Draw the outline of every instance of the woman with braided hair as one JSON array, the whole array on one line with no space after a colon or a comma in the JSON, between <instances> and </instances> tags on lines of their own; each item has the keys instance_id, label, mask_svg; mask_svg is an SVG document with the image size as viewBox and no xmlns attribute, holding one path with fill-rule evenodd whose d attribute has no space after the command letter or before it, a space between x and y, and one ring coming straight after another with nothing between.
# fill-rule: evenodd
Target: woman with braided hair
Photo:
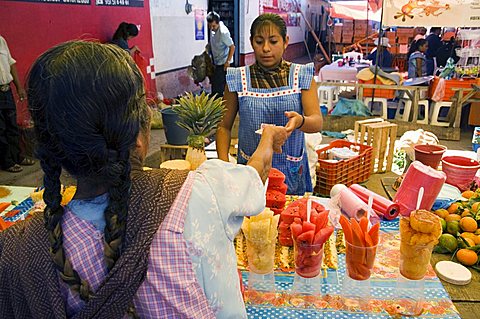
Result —
<instances>
[{"instance_id":1,"label":"woman with braided hair","mask_svg":"<svg viewBox=\"0 0 480 319\"><path fill-rule=\"evenodd\" d=\"M266 128L258 147L247 166L239 166L218 160L207 161L195 172L156 169L145 171L141 169L148 145L149 110L146 104L142 76L129 54L114 45L75 41L61 44L42 54L32 66L28 81L28 99L37 138L37 156L44 172L44 190L45 211L0 233L0 318L121 318L125 316L147 318L245 318L246 314L239 288L233 239L239 230L244 216L261 213L265 204L264 183L271 165L273 153L279 152L287 137L286 128ZM61 206L60 177L63 168L77 179L77 191L72 201L65 207Z\"/></svg>"}]
</instances>

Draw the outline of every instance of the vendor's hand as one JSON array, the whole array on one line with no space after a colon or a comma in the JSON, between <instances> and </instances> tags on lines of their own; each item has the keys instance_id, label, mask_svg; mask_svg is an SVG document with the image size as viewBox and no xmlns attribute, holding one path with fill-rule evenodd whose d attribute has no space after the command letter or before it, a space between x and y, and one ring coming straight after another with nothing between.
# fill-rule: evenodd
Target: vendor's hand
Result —
<instances>
[{"instance_id":1,"label":"vendor's hand","mask_svg":"<svg viewBox=\"0 0 480 319\"><path fill-rule=\"evenodd\" d=\"M286 129L289 136L290 136L291 133L301 125L302 125L303 117L299 113L292 111L290 112L286 112L284 113L287 118L289 118L289 120L285 126Z\"/></svg>"},{"instance_id":2,"label":"vendor's hand","mask_svg":"<svg viewBox=\"0 0 480 319\"><path fill-rule=\"evenodd\" d=\"M22 101L26 99L27 97L26 92L24 88L21 88L17 90L18 95L20 99L20 101Z\"/></svg>"},{"instance_id":3,"label":"vendor's hand","mask_svg":"<svg viewBox=\"0 0 480 319\"><path fill-rule=\"evenodd\" d=\"M224 67L225 72L229 66L230 68L230 62L226 61L228 62L225 62Z\"/></svg>"},{"instance_id":4,"label":"vendor's hand","mask_svg":"<svg viewBox=\"0 0 480 319\"><path fill-rule=\"evenodd\" d=\"M266 126L263 130L261 139L270 139L272 144L272 148L275 153L282 153L282 147L288 137L288 134L286 128L281 126Z\"/></svg>"}]
</instances>

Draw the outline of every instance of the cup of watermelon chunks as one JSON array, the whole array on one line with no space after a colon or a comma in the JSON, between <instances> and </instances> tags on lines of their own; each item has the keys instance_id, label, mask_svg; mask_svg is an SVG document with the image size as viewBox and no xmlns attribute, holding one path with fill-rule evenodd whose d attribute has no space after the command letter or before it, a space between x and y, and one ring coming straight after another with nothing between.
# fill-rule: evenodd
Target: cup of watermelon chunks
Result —
<instances>
[{"instance_id":1,"label":"cup of watermelon chunks","mask_svg":"<svg viewBox=\"0 0 480 319\"><path fill-rule=\"evenodd\" d=\"M334 226L328 226L328 211L323 211L321 214L310 216L310 222L307 217L305 221L299 217L295 217L293 223L290 225L292 234L294 246L295 270L298 275L305 278L313 278L319 275L322 263L323 255L323 248L324 244L334 231Z\"/></svg>"},{"instance_id":2,"label":"cup of watermelon chunks","mask_svg":"<svg viewBox=\"0 0 480 319\"><path fill-rule=\"evenodd\" d=\"M346 244L346 260L347 274L351 279L363 281L369 279L371 275L375 260L376 252L379 239L379 230L380 224L378 223L368 229L368 220L366 217L362 217L359 222L354 218L348 219L342 214L340 218L340 223L344 232Z\"/></svg>"}]
</instances>

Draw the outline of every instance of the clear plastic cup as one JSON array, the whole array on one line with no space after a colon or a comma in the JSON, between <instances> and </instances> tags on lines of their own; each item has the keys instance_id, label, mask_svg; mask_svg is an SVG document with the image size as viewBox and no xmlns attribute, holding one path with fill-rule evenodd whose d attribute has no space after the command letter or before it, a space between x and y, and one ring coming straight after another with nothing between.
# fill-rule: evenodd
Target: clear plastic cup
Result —
<instances>
[{"instance_id":1,"label":"clear plastic cup","mask_svg":"<svg viewBox=\"0 0 480 319\"><path fill-rule=\"evenodd\" d=\"M247 254L248 263L250 271L260 275L272 273L274 268L274 261L276 241L276 236L272 239L267 239L258 241L246 240L247 246L246 252Z\"/></svg>"},{"instance_id":2,"label":"clear plastic cup","mask_svg":"<svg viewBox=\"0 0 480 319\"><path fill-rule=\"evenodd\" d=\"M412 280L419 280L423 279L428 269L434 245L432 244L411 244L407 241L401 240L400 249L400 267L399 267L401 275L407 279Z\"/></svg>"},{"instance_id":3,"label":"clear plastic cup","mask_svg":"<svg viewBox=\"0 0 480 319\"><path fill-rule=\"evenodd\" d=\"M361 281L369 279L371 275L375 260L377 247L378 245L370 247L358 246L353 245L347 242L346 245L346 261L347 275L352 279Z\"/></svg>"},{"instance_id":4,"label":"clear plastic cup","mask_svg":"<svg viewBox=\"0 0 480 319\"><path fill-rule=\"evenodd\" d=\"M405 277L399 272L395 293L395 302L397 311L395 312L400 315L411 317L415 317L419 316L423 313L425 296L424 295L424 281L423 277L419 280L411 280Z\"/></svg>"},{"instance_id":5,"label":"clear plastic cup","mask_svg":"<svg viewBox=\"0 0 480 319\"><path fill-rule=\"evenodd\" d=\"M322 263L323 255L323 244L309 244L304 242L294 241L294 247L295 269L296 274L304 278L313 278L318 276L320 272Z\"/></svg>"}]
</instances>

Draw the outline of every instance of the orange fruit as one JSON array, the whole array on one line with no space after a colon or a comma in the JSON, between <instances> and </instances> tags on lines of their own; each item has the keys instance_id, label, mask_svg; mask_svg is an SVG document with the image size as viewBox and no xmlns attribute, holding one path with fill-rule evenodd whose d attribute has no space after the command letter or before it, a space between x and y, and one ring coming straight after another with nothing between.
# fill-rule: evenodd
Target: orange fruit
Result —
<instances>
[{"instance_id":1,"label":"orange fruit","mask_svg":"<svg viewBox=\"0 0 480 319\"><path fill-rule=\"evenodd\" d=\"M470 248L471 247L475 246L475 243L473 239L469 238L465 238L465 240L468 244Z\"/></svg>"},{"instance_id":2,"label":"orange fruit","mask_svg":"<svg viewBox=\"0 0 480 319\"><path fill-rule=\"evenodd\" d=\"M476 213L477 212L478 212L480 204L480 202L475 202L471 207L471 211Z\"/></svg>"},{"instance_id":3,"label":"orange fruit","mask_svg":"<svg viewBox=\"0 0 480 319\"><path fill-rule=\"evenodd\" d=\"M476 253L474 251L466 249L459 249L456 255L457 260L462 264L467 266L471 266L477 263L478 259L478 257Z\"/></svg>"},{"instance_id":4,"label":"orange fruit","mask_svg":"<svg viewBox=\"0 0 480 319\"><path fill-rule=\"evenodd\" d=\"M457 221L459 221L463 218L459 215L455 214L449 214L445 219L446 222Z\"/></svg>"},{"instance_id":5,"label":"orange fruit","mask_svg":"<svg viewBox=\"0 0 480 319\"><path fill-rule=\"evenodd\" d=\"M456 203L452 203L448 209L446 210L451 214L452 214L456 213L459 207L460 206Z\"/></svg>"},{"instance_id":6,"label":"orange fruit","mask_svg":"<svg viewBox=\"0 0 480 319\"><path fill-rule=\"evenodd\" d=\"M461 217L472 217L472 214L470 210L468 209L464 209L463 214L462 212Z\"/></svg>"},{"instance_id":7,"label":"orange fruit","mask_svg":"<svg viewBox=\"0 0 480 319\"><path fill-rule=\"evenodd\" d=\"M462 197L467 198L465 199L469 199L476 193L470 190L467 190L462 193Z\"/></svg>"},{"instance_id":8,"label":"orange fruit","mask_svg":"<svg viewBox=\"0 0 480 319\"><path fill-rule=\"evenodd\" d=\"M480 244L480 236L477 235L474 239L473 237L473 239L476 245Z\"/></svg>"},{"instance_id":9,"label":"orange fruit","mask_svg":"<svg viewBox=\"0 0 480 319\"><path fill-rule=\"evenodd\" d=\"M449 214L449 212L447 210L443 209L439 209L433 212L435 213L435 214L441 218L445 219Z\"/></svg>"},{"instance_id":10,"label":"orange fruit","mask_svg":"<svg viewBox=\"0 0 480 319\"><path fill-rule=\"evenodd\" d=\"M477 229L477 222L471 217L462 217L460 221L460 226L464 231L471 232L475 232Z\"/></svg>"},{"instance_id":11,"label":"orange fruit","mask_svg":"<svg viewBox=\"0 0 480 319\"><path fill-rule=\"evenodd\" d=\"M474 241L475 241L476 236L477 237L475 234L468 232L462 232L460 236L466 239L470 239Z\"/></svg>"}]
</instances>

